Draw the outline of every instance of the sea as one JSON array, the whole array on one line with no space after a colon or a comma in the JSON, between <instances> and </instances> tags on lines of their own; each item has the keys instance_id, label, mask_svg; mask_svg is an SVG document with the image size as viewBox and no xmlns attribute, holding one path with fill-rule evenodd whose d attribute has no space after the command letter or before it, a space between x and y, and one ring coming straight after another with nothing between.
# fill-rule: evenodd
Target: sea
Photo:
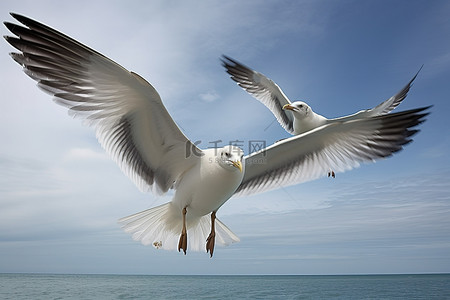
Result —
<instances>
[{"instance_id":1,"label":"sea","mask_svg":"<svg viewBox=\"0 0 450 300\"><path fill-rule=\"evenodd\" d=\"M234 276L228 275L224 276L182 275L178 276L140 275L73 275L51 274L0 274L0 299L179 299L450 299L450 274L396 275L332 275L322 276L296 275Z\"/></svg>"}]
</instances>

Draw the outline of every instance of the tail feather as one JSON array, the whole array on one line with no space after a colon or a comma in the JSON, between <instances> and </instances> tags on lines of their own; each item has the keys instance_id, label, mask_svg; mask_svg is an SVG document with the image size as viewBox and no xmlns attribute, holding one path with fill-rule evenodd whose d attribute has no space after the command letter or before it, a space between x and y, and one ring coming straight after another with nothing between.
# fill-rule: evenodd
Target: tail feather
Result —
<instances>
[{"instance_id":1,"label":"tail feather","mask_svg":"<svg viewBox=\"0 0 450 300\"><path fill-rule=\"evenodd\" d=\"M123 218L118 220L125 232L132 234L133 240L138 241L145 245L153 244L153 246L159 249L172 250L177 250L178 242L182 227L182 222L181 214L175 205L170 202ZM188 240L188 251L206 251L205 244L211 228L211 223L210 216L206 215L199 218L190 217L188 212L187 220ZM216 244L225 246L235 242L240 242L239 238L224 224L218 219L216 219Z\"/></svg>"},{"instance_id":2,"label":"tail feather","mask_svg":"<svg viewBox=\"0 0 450 300\"><path fill-rule=\"evenodd\" d=\"M232 243L235 243L240 241L239 237L232 232L227 226L218 219L216 219L216 242L220 245L228 245Z\"/></svg>"}]
</instances>

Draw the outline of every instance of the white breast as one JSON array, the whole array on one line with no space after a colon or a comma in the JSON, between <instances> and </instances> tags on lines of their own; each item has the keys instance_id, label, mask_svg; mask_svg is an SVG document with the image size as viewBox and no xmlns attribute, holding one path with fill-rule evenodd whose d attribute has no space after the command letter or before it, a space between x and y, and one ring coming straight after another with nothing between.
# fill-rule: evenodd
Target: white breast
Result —
<instances>
[{"instance_id":1,"label":"white breast","mask_svg":"<svg viewBox=\"0 0 450 300\"><path fill-rule=\"evenodd\" d=\"M210 213L216 210L231 197L241 182L243 177L244 172L240 172L236 169L231 171L222 167L217 160L215 149L204 149L205 155L201 157L201 163L197 166L187 171L182 180L178 186L175 196L172 201L181 208L188 206L188 215L199 217Z\"/></svg>"},{"instance_id":2,"label":"white breast","mask_svg":"<svg viewBox=\"0 0 450 300\"><path fill-rule=\"evenodd\" d=\"M294 113L294 120L293 122L294 132L295 136L323 125L326 124L327 119L324 117L311 111L312 112L308 114L300 117L297 117Z\"/></svg>"}]
</instances>

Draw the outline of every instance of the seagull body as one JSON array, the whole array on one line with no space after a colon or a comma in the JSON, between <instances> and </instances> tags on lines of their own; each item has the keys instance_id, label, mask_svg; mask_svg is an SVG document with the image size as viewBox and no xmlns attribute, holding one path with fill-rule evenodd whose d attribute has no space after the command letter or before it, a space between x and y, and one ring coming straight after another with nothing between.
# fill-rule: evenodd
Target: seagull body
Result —
<instances>
[{"instance_id":1,"label":"seagull body","mask_svg":"<svg viewBox=\"0 0 450 300\"><path fill-rule=\"evenodd\" d=\"M327 124L352 120L368 118L389 113L395 108L405 99L412 84L420 71L420 69L416 74L404 88L400 90L397 94L384 101L375 107L371 109L362 110L354 114L338 118L330 119L314 112L308 104L302 101L297 101L291 102L289 99L277 84L263 74L258 72L227 56L222 56L222 62L227 72L237 84L265 105L275 116L282 127L288 132L293 135L297 135L321 126Z\"/></svg>"},{"instance_id":2,"label":"seagull body","mask_svg":"<svg viewBox=\"0 0 450 300\"><path fill-rule=\"evenodd\" d=\"M189 249L199 251L202 247L202 243L207 240L206 234L211 226L211 220L207 215L218 210L233 194L242 181L243 176L242 167L239 163L242 158L242 150L237 147L227 146L223 148L202 150L199 162L185 172L178 182L173 199L167 204L120 219L119 222L125 225L124 230L133 234L133 239L141 241L145 246L159 241L158 248L167 249L175 249L178 234L184 229L179 214L186 208L187 212L185 217L186 231L192 230L189 247L180 245L179 249ZM219 243L225 245L231 242L238 242L239 238L217 219L219 237ZM214 249L210 249L212 255Z\"/></svg>"},{"instance_id":3,"label":"seagull body","mask_svg":"<svg viewBox=\"0 0 450 300\"><path fill-rule=\"evenodd\" d=\"M175 191L171 202L142 211L119 220L125 231L131 233L134 239L146 245L152 244L157 248L182 250L186 254L187 249L196 250L205 249L212 257L216 241L225 246L240 239L226 226L216 218L217 211L232 195L249 195L309 181L321 177L329 167L337 171L349 170L364 162L370 162L387 157L401 150L418 130L413 129L424 121L426 107L393 114L364 118L358 118L319 125L315 124L320 119L313 119L313 129L287 139L244 157L241 148L230 146L214 149L200 149L182 133L167 111L156 89L138 74L129 71L105 56L56 30L29 18L11 13L13 17L25 26L4 22L5 26L15 35L4 38L21 53L11 53L12 58L23 67L24 72L38 83L39 87L53 96L56 103L67 107L71 115L84 120L87 124L95 129L97 138L104 149L141 191L162 195L171 190Z\"/></svg>"},{"instance_id":4,"label":"seagull body","mask_svg":"<svg viewBox=\"0 0 450 300\"><path fill-rule=\"evenodd\" d=\"M229 199L240 184L243 177L243 172L236 172L236 165L232 164L228 164L220 157L228 153L232 161L241 161L243 152L239 147L225 146L227 147L216 149L206 149L201 152L205 155L200 157L200 163L195 165L194 167L186 171L179 183L172 202L181 209L187 206L190 208L190 212L193 216L200 217L217 210ZM201 184L197 183L198 179L200 179Z\"/></svg>"}]
</instances>

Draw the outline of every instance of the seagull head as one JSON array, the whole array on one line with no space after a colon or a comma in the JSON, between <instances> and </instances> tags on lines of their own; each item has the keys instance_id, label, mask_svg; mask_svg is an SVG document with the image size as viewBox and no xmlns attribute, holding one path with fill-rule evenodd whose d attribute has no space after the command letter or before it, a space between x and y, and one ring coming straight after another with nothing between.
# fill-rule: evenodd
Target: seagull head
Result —
<instances>
[{"instance_id":1,"label":"seagull head","mask_svg":"<svg viewBox=\"0 0 450 300\"><path fill-rule=\"evenodd\" d=\"M244 153L242 149L236 146L229 145L222 148L218 149L218 160L220 165L226 169L230 170L231 171L235 171L239 170L242 174L243 170L243 166L242 162L243 158L243 153Z\"/></svg>"},{"instance_id":2,"label":"seagull head","mask_svg":"<svg viewBox=\"0 0 450 300\"><path fill-rule=\"evenodd\" d=\"M289 110L293 112L294 116L306 116L312 111L309 105L304 102L300 101L295 101L295 102L288 104L287 104L283 106L283 110Z\"/></svg>"}]
</instances>

